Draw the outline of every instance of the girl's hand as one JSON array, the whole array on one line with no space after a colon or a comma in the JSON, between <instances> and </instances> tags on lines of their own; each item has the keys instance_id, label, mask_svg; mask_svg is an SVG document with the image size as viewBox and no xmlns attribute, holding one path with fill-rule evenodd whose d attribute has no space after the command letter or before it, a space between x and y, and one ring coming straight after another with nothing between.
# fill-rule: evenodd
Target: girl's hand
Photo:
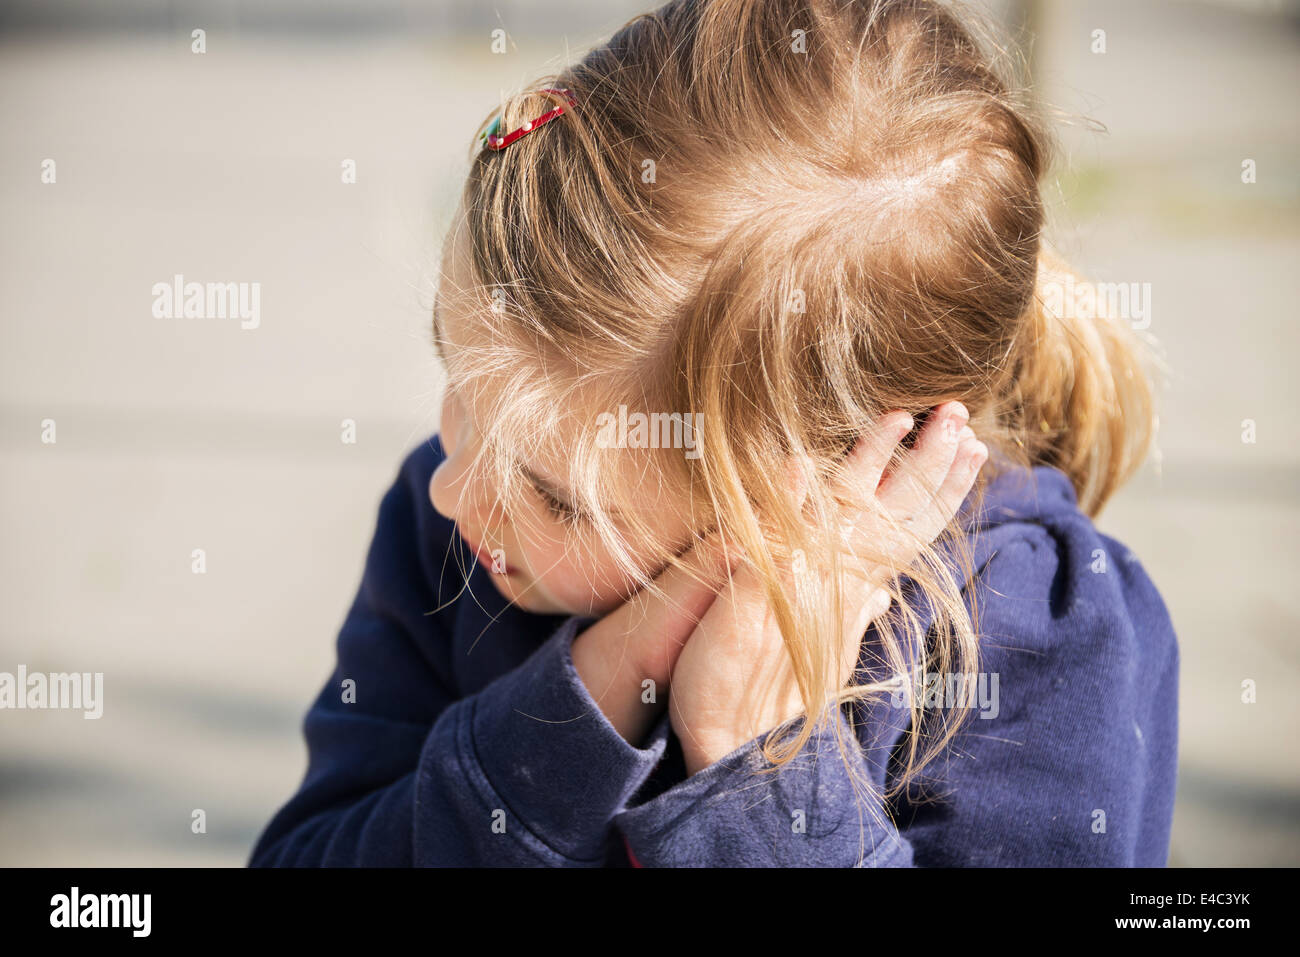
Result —
<instances>
[{"instance_id":1,"label":"girl's hand","mask_svg":"<svg viewBox=\"0 0 1300 957\"><path fill-rule=\"evenodd\" d=\"M606 718L626 741L636 747L667 705L669 679L679 654L739 561L736 555L729 566L718 546L717 531L698 539L678 563L656 577L660 595L641 588L621 605L577 635L570 650L576 672Z\"/></svg>"},{"instance_id":2,"label":"girl's hand","mask_svg":"<svg viewBox=\"0 0 1300 957\"><path fill-rule=\"evenodd\" d=\"M862 569L851 580L845 610L847 644L840 659L839 687L846 685L857 667L861 643L869 624L889 608L892 596L881 586L912 562L922 544L933 542L960 508L989 452L967 425L968 414L962 403L950 402L936 408L913 449L905 454L898 469L883 477L894 447L914 426L907 413L892 413L879 420L877 429L859 439L847 460L848 480L837 490L848 503L843 523L850 546L857 541L890 556L894 568L882 565ZM670 717L683 748L688 772L694 774L762 734L801 714L804 708L784 644L756 573L744 564L731 576L734 590L724 585L681 651L671 672ZM895 535L882 511L906 526L907 534ZM797 479L791 492L801 506L807 493Z\"/></svg>"}]
</instances>

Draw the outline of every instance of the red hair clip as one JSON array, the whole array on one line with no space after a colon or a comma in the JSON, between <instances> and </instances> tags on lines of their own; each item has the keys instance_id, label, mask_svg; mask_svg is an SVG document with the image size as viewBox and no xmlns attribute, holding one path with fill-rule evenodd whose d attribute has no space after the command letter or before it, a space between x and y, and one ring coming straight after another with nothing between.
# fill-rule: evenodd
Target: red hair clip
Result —
<instances>
[{"instance_id":1,"label":"red hair clip","mask_svg":"<svg viewBox=\"0 0 1300 957\"><path fill-rule=\"evenodd\" d=\"M481 135L487 148L496 151L501 150L528 133L565 112L565 106L560 104L535 119L526 122L519 127L504 136L498 135L502 116L498 114L492 125ZM556 94L565 97L570 108L576 107L576 99L568 89L544 88L539 92Z\"/></svg>"}]
</instances>

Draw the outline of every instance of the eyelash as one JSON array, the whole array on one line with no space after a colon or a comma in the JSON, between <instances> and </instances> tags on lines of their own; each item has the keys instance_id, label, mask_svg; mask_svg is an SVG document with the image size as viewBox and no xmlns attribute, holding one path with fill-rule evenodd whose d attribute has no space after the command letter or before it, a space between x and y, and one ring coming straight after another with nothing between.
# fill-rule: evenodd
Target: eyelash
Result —
<instances>
[{"instance_id":1,"label":"eyelash","mask_svg":"<svg viewBox=\"0 0 1300 957\"><path fill-rule=\"evenodd\" d=\"M584 521L584 516L539 488L537 491L549 513L568 527L576 526Z\"/></svg>"}]
</instances>

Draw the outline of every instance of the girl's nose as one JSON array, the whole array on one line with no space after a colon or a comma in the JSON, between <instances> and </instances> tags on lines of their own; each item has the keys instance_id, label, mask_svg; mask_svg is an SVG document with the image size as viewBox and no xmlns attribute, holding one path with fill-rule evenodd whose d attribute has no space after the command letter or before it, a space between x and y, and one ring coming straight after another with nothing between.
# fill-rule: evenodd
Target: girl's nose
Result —
<instances>
[{"instance_id":1,"label":"girl's nose","mask_svg":"<svg viewBox=\"0 0 1300 957\"><path fill-rule=\"evenodd\" d=\"M431 504L442 515L467 528L484 529L495 506L495 498L479 470L470 468L470 458L462 448L454 453L448 452L447 456L435 470L430 480L429 493Z\"/></svg>"},{"instance_id":2,"label":"girl's nose","mask_svg":"<svg viewBox=\"0 0 1300 957\"><path fill-rule=\"evenodd\" d=\"M478 440L454 401L446 401L443 406L440 427L440 439L445 455L444 459L435 470L429 483L429 496L432 505L440 514L468 528L483 529L496 499L483 477L481 469L474 469L473 464L478 454Z\"/></svg>"}]
</instances>

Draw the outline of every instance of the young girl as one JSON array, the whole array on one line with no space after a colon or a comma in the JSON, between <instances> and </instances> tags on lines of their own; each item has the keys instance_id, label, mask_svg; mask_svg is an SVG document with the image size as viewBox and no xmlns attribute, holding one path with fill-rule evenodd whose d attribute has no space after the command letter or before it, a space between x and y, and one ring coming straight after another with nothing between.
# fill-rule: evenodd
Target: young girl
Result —
<instances>
[{"instance_id":1,"label":"young girl","mask_svg":"<svg viewBox=\"0 0 1300 957\"><path fill-rule=\"evenodd\" d=\"M1167 857L1176 768L1178 645L1164 603L1134 555L1089 520L1143 461L1155 420L1141 340L1119 321L1073 319L1047 305L1071 273L1045 247L1040 185L1048 160L1046 135L954 14L931 0L676 0L638 19L539 89L513 97L481 139L445 250L433 332L448 375L440 433L410 455L383 503L360 590L338 638L338 665L304 721L310 763L300 789L259 837L252 865L811 865L834 866L1163 865Z\"/></svg>"}]
</instances>

